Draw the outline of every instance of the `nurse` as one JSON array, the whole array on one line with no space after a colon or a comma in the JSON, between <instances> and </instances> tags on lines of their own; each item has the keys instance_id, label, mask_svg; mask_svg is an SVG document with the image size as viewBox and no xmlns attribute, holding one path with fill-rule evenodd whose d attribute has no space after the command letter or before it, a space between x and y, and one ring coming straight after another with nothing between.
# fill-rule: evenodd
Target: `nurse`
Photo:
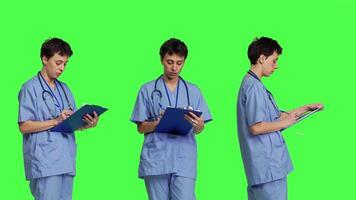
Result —
<instances>
[{"instance_id":1,"label":"nurse","mask_svg":"<svg viewBox=\"0 0 356 200\"><path fill-rule=\"evenodd\" d=\"M42 45L40 57L43 65L42 69L32 78L22 85L19 95L19 113L18 120L19 128L23 136L23 152L26 178L30 183L30 189L32 194L36 200L72 200L73 178L76 173L75 165L76 159L76 146L74 133L69 133L54 132L49 130L70 116L76 109L74 98L70 90L66 84L57 79L64 71L69 58L73 53L68 43L58 38L47 39ZM95 127L99 119L96 113L93 113L93 117L88 114L82 118L87 124L84 128L90 128Z\"/></svg>"},{"instance_id":2,"label":"nurse","mask_svg":"<svg viewBox=\"0 0 356 200\"><path fill-rule=\"evenodd\" d=\"M182 79L179 75L184 65L188 54L188 50L185 44L177 39L173 38L168 40L161 46L160 51L161 64L163 65L163 74L156 79L144 84L139 91L132 115L131 121L137 124L138 132L144 134L144 141L142 149L139 167L139 177L144 179L149 199L152 200L195 200L195 189L197 153L196 135L202 132L205 124L212 119L205 101L200 91L197 86ZM202 111L202 116L198 117L191 112L185 118L194 126L188 135L182 136L174 135L167 133L158 133L154 131L164 111L168 107L184 108Z\"/></svg>"},{"instance_id":3,"label":"nurse","mask_svg":"<svg viewBox=\"0 0 356 200\"><path fill-rule=\"evenodd\" d=\"M278 58L282 53L282 49L278 42L270 38L262 37L254 40L249 46L248 51L248 55L251 65L250 69L242 81L239 92L237 105L238 133L239 140L245 171L248 183L248 200L287 200L287 176L293 169L292 163L288 152L286 144L281 134L282 130L297 122L296 121L297 117L307 111L319 108L323 108L323 104L309 104L287 112L280 111L271 93L265 87L261 81L262 77L269 77L274 71L278 67L277 62Z\"/></svg>"}]
</instances>

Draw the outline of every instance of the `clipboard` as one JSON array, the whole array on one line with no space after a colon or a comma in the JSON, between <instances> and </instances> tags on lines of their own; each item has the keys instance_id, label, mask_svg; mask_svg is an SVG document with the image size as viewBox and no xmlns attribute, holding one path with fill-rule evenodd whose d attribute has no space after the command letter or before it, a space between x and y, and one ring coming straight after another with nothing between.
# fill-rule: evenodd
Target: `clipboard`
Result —
<instances>
[{"instance_id":1,"label":"clipboard","mask_svg":"<svg viewBox=\"0 0 356 200\"><path fill-rule=\"evenodd\" d=\"M192 112L199 117L202 115L202 112L188 109L178 108L173 108L167 107L160 121L155 130L155 132L162 133L167 133L177 135L187 135L193 127L184 117L184 115L190 113L188 112Z\"/></svg>"},{"instance_id":2,"label":"clipboard","mask_svg":"<svg viewBox=\"0 0 356 200\"><path fill-rule=\"evenodd\" d=\"M79 109L75 112L72 115L56 126L50 129L50 131L56 132L67 133L72 133L86 125L86 124L83 120L83 116L87 114L93 115L91 114L95 111L97 113L98 117L109 109L99 106L95 105L91 105L85 104Z\"/></svg>"},{"instance_id":3,"label":"clipboard","mask_svg":"<svg viewBox=\"0 0 356 200\"><path fill-rule=\"evenodd\" d=\"M318 108L316 109L315 109L311 111L306 112L300 116L298 117L297 122L299 122L314 114L322 109L323 108Z\"/></svg>"},{"instance_id":4,"label":"clipboard","mask_svg":"<svg viewBox=\"0 0 356 200\"><path fill-rule=\"evenodd\" d=\"M318 108L311 111L308 111L303 114L297 118L297 122L286 128L279 130L282 131L296 124L312 115L319 111L323 109L324 108Z\"/></svg>"}]
</instances>

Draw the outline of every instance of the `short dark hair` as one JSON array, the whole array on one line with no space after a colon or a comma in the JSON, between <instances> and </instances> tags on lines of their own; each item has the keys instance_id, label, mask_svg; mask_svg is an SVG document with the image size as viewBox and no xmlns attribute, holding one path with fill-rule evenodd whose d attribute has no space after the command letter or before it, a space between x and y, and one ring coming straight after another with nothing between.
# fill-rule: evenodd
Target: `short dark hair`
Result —
<instances>
[{"instance_id":1,"label":"short dark hair","mask_svg":"<svg viewBox=\"0 0 356 200\"><path fill-rule=\"evenodd\" d=\"M184 59L186 59L188 55L188 51L187 47L184 42L181 41L181 40L174 38L172 38L164 42L160 48L160 57L162 61L163 59L166 54L171 55L176 54L182 57L184 57Z\"/></svg>"},{"instance_id":2,"label":"short dark hair","mask_svg":"<svg viewBox=\"0 0 356 200\"><path fill-rule=\"evenodd\" d=\"M260 38L255 38L253 42L249 45L248 50L248 57L250 61L251 65L254 64L256 64L258 59L260 56L261 54L267 57L271 56L275 51L278 55L281 55L282 53L282 48L278 43L277 41L267 37L262 37Z\"/></svg>"},{"instance_id":3,"label":"short dark hair","mask_svg":"<svg viewBox=\"0 0 356 200\"><path fill-rule=\"evenodd\" d=\"M41 49L41 53L40 55L42 60L43 56L44 56L49 59L50 58L55 54L57 53L62 56L67 56L69 57L73 55L73 52L69 44L63 40L58 38L48 38L42 45Z\"/></svg>"}]
</instances>

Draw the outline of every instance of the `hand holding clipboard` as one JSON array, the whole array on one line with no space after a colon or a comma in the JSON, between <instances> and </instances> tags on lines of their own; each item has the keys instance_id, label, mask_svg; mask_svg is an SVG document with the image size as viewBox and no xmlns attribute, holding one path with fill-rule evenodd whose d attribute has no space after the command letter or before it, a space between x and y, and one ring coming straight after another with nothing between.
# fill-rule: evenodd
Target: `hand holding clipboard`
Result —
<instances>
[{"instance_id":1,"label":"hand holding clipboard","mask_svg":"<svg viewBox=\"0 0 356 200\"><path fill-rule=\"evenodd\" d=\"M188 134L193 127L193 125L184 117L190 112L194 113L196 116L200 117L202 114L202 112L188 109L178 108L174 108L168 107L165 111L160 121L155 130L155 132L164 133L166 133L178 135L184 135Z\"/></svg>"},{"instance_id":2,"label":"hand holding clipboard","mask_svg":"<svg viewBox=\"0 0 356 200\"><path fill-rule=\"evenodd\" d=\"M294 123L290 123L292 124L288 126L285 128L280 130L282 131L294 125L316 113L324 109L324 106L320 104L320 105L316 106L318 107L312 108L312 109L305 112L297 116L295 112L290 113L289 115L294 115L290 117L294 118Z\"/></svg>"},{"instance_id":3,"label":"hand holding clipboard","mask_svg":"<svg viewBox=\"0 0 356 200\"><path fill-rule=\"evenodd\" d=\"M51 129L49 131L67 133L71 133L84 127L88 124L83 120L87 114L91 115L94 111L99 116L108 110L109 109L100 106L94 105L90 105L86 104L79 109L62 122L56 126Z\"/></svg>"}]
</instances>

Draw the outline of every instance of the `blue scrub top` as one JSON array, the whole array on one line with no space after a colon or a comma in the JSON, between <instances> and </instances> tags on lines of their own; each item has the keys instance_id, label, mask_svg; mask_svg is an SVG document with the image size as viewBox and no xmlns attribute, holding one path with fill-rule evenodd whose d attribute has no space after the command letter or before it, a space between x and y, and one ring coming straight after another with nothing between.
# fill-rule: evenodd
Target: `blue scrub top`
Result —
<instances>
[{"instance_id":1,"label":"blue scrub top","mask_svg":"<svg viewBox=\"0 0 356 200\"><path fill-rule=\"evenodd\" d=\"M275 121L279 118L281 113L274 100L272 95L269 95L265 87L262 83L251 76L247 75L243 80L239 91L237 104L238 134L239 142L247 179L249 185L254 185L268 182L280 179L284 177L293 170L293 168L287 148L286 144L279 130L278 131L260 135L253 135L249 130L250 126L259 122L271 122Z\"/></svg>"},{"instance_id":2,"label":"blue scrub top","mask_svg":"<svg viewBox=\"0 0 356 200\"><path fill-rule=\"evenodd\" d=\"M156 133L156 132L145 134L141 154L139 168L139 177L142 178L145 176L166 174L173 173L177 175L195 179L196 175L197 148L195 136L192 129L189 134L182 136L174 135L166 133ZM157 83L157 89L161 91L162 96L161 100L155 92L152 100L151 95L155 87L155 80L147 83L142 86L137 97L131 118L131 121L135 123L153 120L158 113L168 107L169 103L163 82L162 77ZM193 109L202 111L202 115L205 122L206 123L212 119L207 105L198 87L186 81L191 105ZM186 108L188 104L186 89L182 80L179 80L179 91L177 107ZM177 89L172 92L167 91L173 107L175 106ZM162 108L158 105L161 104Z\"/></svg>"},{"instance_id":3,"label":"blue scrub top","mask_svg":"<svg viewBox=\"0 0 356 200\"><path fill-rule=\"evenodd\" d=\"M58 132L42 131L43 132L24 134L23 137L23 152L26 178L27 180L62 174L66 174L75 175L76 146L74 133L68 134ZM45 94L45 102L42 97L43 90L37 75L24 84L21 89L18 97L19 101L19 110L18 123L29 121L44 121L53 119L60 114L60 109L56 107L50 95ZM69 107L62 89L60 86L53 91L61 105L62 102L59 93L60 92L63 100L64 108L69 110ZM61 82L70 102L73 106L74 110L76 110L74 98L67 85ZM44 87L47 90L44 80L41 80Z\"/></svg>"}]
</instances>

